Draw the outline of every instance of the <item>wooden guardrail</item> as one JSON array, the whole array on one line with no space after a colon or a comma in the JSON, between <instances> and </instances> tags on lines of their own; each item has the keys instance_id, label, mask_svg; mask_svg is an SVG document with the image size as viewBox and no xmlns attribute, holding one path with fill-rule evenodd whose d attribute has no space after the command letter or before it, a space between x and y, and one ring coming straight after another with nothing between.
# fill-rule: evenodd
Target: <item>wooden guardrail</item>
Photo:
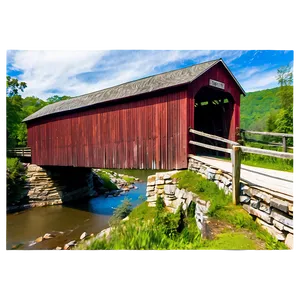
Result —
<instances>
[{"instance_id":1,"label":"wooden guardrail","mask_svg":"<svg viewBox=\"0 0 300 300\"><path fill-rule=\"evenodd\" d=\"M16 157L31 157L31 148L29 147L23 147L21 148L15 148L7 149L7 153L9 156Z\"/></svg>"},{"instance_id":2,"label":"wooden guardrail","mask_svg":"<svg viewBox=\"0 0 300 300\"><path fill-rule=\"evenodd\" d=\"M294 148L292 147L287 147L287 138L293 138L293 134L282 133L268 132L263 132L255 131L240 129L241 137L242 135L243 140L251 142L255 142L270 145L268 146L275 147L282 146L284 152L287 152L287 149L290 148ZM268 136L281 137L282 139L282 143L267 142L253 139L246 138L246 133L254 135L259 135Z\"/></svg>"},{"instance_id":3,"label":"wooden guardrail","mask_svg":"<svg viewBox=\"0 0 300 300\"><path fill-rule=\"evenodd\" d=\"M189 143L190 144L202 147L209 149L223 152L231 154L232 168L232 195L234 205L239 204L240 200L240 181L241 159L241 152L270 156L285 159L293 159L293 153L282 152L257 148L242 146L238 143L224 138L209 134L199 131L193 129L189 129L189 132L194 134L215 140L228 144L232 147L230 148L224 148L210 145L190 140ZM275 133L279 136L290 137L294 136L290 134L283 134ZM249 132L256 133L258 132L250 131ZM267 134L266 132L262 134Z\"/></svg>"}]
</instances>

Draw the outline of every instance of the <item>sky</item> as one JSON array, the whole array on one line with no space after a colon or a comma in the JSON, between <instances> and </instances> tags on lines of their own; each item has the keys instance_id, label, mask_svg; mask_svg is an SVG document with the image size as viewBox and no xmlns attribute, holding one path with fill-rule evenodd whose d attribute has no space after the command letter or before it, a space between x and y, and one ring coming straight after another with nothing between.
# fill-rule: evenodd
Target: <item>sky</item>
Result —
<instances>
[{"instance_id":1,"label":"sky","mask_svg":"<svg viewBox=\"0 0 300 300\"><path fill-rule=\"evenodd\" d=\"M222 58L231 70L246 92L251 92L271 88L278 86L276 79L277 69L282 66L289 65L293 68L293 51L255 50L246 51L242 50L122 50L100 51L34 51L8 50L7 55L7 74L27 83L27 87L23 93L23 97L30 96L35 96L44 100L55 95L77 96L99 90L133 80L145 77L207 61Z\"/></svg>"}]
</instances>

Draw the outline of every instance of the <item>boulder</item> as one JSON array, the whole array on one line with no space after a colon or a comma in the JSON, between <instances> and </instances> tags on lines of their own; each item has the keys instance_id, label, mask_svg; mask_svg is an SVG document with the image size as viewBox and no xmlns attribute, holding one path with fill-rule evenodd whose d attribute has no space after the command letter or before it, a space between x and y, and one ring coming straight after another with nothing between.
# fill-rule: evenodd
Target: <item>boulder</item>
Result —
<instances>
[{"instance_id":1,"label":"boulder","mask_svg":"<svg viewBox=\"0 0 300 300\"><path fill-rule=\"evenodd\" d=\"M48 233L46 233L43 237L43 239L50 239L54 237L54 236Z\"/></svg>"},{"instance_id":2,"label":"boulder","mask_svg":"<svg viewBox=\"0 0 300 300\"><path fill-rule=\"evenodd\" d=\"M83 232L80 237L80 240L82 240L86 238L87 237L87 233L85 232Z\"/></svg>"},{"instance_id":3,"label":"boulder","mask_svg":"<svg viewBox=\"0 0 300 300\"><path fill-rule=\"evenodd\" d=\"M41 242L43 239L43 237L42 236L38 237L35 241L37 243Z\"/></svg>"},{"instance_id":4,"label":"boulder","mask_svg":"<svg viewBox=\"0 0 300 300\"><path fill-rule=\"evenodd\" d=\"M293 249L293 234L291 234L289 233L286 238L285 242L286 246L290 249Z\"/></svg>"},{"instance_id":5,"label":"boulder","mask_svg":"<svg viewBox=\"0 0 300 300\"><path fill-rule=\"evenodd\" d=\"M74 240L66 244L69 245L71 247L75 246L76 245L76 241Z\"/></svg>"}]
</instances>

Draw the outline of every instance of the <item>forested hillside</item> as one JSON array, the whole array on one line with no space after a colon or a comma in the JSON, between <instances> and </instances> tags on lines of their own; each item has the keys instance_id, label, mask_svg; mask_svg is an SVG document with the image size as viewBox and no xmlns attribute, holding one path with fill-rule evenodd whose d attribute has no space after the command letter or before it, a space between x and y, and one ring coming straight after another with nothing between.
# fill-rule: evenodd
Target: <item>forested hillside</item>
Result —
<instances>
[{"instance_id":1,"label":"forested hillside","mask_svg":"<svg viewBox=\"0 0 300 300\"><path fill-rule=\"evenodd\" d=\"M281 107L280 97L278 93L280 88L269 89L253 92L249 92L246 97L241 96L241 110L240 108L241 116L241 123L240 128L248 130L267 131L267 121L271 113L275 114Z\"/></svg>"}]
</instances>

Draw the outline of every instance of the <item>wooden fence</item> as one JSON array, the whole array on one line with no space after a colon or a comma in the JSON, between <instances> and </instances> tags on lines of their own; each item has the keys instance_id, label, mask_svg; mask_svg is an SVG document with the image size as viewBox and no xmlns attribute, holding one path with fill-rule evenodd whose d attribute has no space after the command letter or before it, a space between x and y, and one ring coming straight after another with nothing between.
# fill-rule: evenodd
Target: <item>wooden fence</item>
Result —
<instances>
[{"instance_id":1,"label":"wooden fence","mask_svg":"<svg viewBox=\"0 0 300 300\"><path fill-rule=\"evenodd\" d=\"M29 147L25 147L21 148L15 148L7 149L7 155L10 157L31 157L31 148Z\"/></svg>"},{"instance_id":2,"label":"wooden fence","mask_svg":"<svg viewBox=\"0 0 300 300\"><path fill-rule=\"evenodd\" d=\"M255 142L265 144L272 147L278 147L282 146L283 150L283 152L287 152L287 149L290 148L292 149L294 147L287 147L287 138L293 138L293 134L280 133L268 132L251 131L249 130L240 129L240 133L242 138L244 141ZM246 133L252 135L272 136L273 137L281 137L282 139L282 143L269 142L253 139L248 138L246 137Z\"/></svg>"},{"instance_id":3,"label":"wooden fence","mask_svg":"<svg viewBox=\"0 0 300 300\"><path fill-rule=\"evenodd\" d=\"M221 137L209 134L199 131L193 129L189 129L190 133L194 134L222 142L230 146L225 148L211 145L190 140L189 142L190 144L209 149L224 152L230 154L232 163L232 196L234 205L239 204L240 200L240 183L241 161L241 152L270 156L285 159L293 159L293 153L282 152L257 148L242 146L238 143ZM290 134L282 134L276 133L279 136L287 138L288 137L294 137ZM274 135L275 133L271 133Z\"/></svg>"}]
</instances>

